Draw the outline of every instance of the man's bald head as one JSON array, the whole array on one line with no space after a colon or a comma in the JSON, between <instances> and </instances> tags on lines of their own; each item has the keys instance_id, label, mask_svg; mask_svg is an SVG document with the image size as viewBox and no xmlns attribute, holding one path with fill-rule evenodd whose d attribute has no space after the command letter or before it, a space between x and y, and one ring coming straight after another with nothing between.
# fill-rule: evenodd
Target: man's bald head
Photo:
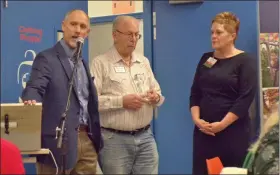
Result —
<instances>
[{"instance_id":1,"label":"man's bald head","mask_svg":"<svg viewBox=\"0 0 280 175\"><path fill-rule=\"evenodd\" d=\"M68 20L69 16L71 16L71 14L76 13L80 13L85 15L88 19L88 20L90 24L90 19L88 15L82 10L78 9L74 9L70 11L65 14L64 21Z\"/></svg>"},{"instance_id":2,"label":"man's bald head","mask_svg":"<svg viewBox=\"0 0 280 175\"><path fill-rule=\"evenodd\" d=\"M138 25L139 21L137 19L131 16L118 16L113 22L113 32L119 29L120 26L123 26L128 23L137 23Z\"/></svg>"}]
</instances>

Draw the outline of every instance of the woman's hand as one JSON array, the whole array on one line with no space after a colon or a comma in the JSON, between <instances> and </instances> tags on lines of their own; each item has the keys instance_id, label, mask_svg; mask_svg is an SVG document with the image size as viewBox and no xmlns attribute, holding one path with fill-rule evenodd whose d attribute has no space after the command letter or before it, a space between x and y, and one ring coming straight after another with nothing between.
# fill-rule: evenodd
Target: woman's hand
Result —
<instances>
[{"instance_id":1,"label":"woman's hand","mask_svg":"<svg viewBox=\"0 0 280 175\"><path fill-rule=\"evenodd\" d=\"M202 132L208 135L215 136L215 135L212 131L212 125L208 122L207 122L202 119L199 119L194 122L196 125L200 130Z\"/></svg>"},{"instance_id":2,"label":"woman's hand","mask_svg":"<svg viewBox=\"0 0 280 175\"><path fill-rule=\"evenodd\" d=\"M215 122L210 124L211 126L211 130L213 133L217 133L222 131L226 128L226 124L225 126L223 122Z\"/></svg>"}]
</instances>

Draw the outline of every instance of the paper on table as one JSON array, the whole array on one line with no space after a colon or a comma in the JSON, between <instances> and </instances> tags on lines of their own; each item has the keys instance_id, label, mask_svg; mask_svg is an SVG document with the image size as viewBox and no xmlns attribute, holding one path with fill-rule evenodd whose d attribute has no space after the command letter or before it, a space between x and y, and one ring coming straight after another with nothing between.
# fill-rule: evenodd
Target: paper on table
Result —
<instances>
[{"instance_id":1,"label":"paper on table","mask_svg":"<svg viewBox=\"0 0 280 175\"><path fill-rule=\"evenodd\" d=\"M220 175L224 175L229 174L234 175L232 174L244 175L242 174L246 175L247 173L247 169L235 167L224 167L221 172Z\"/></svg>"}]
</instances>

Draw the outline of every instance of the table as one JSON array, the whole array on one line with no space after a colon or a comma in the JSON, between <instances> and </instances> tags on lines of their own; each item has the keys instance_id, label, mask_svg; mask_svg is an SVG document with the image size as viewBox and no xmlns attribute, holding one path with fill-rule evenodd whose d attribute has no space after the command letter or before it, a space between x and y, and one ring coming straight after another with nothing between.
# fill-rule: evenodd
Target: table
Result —
<instances>
[{"instance_id":1,"label":"table","mask_svg":"<svg viewBox=\"0 0 280 175\"><path fill-rule=\"evenodd\" d=\"M50 150L48 149L39 149L41 150L31 151L21 151L21 155L35 155L46 154L50 154ZM23 157L23 162L26 163L36 163L37 161L36 157Z\"/></svg>"}]
</instances>

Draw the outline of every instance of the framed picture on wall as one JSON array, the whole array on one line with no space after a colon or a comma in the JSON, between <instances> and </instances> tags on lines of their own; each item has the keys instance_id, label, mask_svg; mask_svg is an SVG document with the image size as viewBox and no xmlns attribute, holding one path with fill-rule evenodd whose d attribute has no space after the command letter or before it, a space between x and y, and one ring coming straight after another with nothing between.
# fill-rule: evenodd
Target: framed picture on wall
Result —
<instances>
[{"instance_id":1,"label":"framed picture on wall","mask_svg":"<svg viewBox=\"0 0 280 175\"><path fill-rule=\"evenodd\" d=\"M169 0L169 3L172 4L181 4L196 3L201 3L205 0Z\"/></svg>"}]
</instances>

